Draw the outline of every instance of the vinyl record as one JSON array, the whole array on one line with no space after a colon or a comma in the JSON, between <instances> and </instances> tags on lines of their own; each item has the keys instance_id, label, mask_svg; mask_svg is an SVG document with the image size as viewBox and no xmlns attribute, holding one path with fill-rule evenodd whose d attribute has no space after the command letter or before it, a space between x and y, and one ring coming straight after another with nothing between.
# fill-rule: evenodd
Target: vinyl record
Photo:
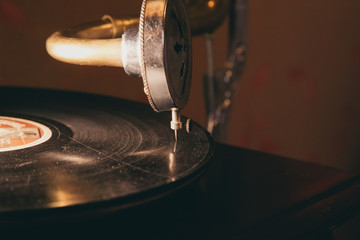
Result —
<instances>
[{"instance_id":1,"label":"vinyl record","mask_svg":"<svg viewBox=\"0 0 360 240\"><path fill-rule=\"evenodd\" d=\"M84 212L92 214L126 208L160 197L189 183L202 173L213 154L213 146L211 138L205 130L195 123L190 134L183 130L179 131L179 140L175 145L174 134L169 127L170 113L155 113L148 105L109 97L81 93L34 89L1 87L0 94L0 221L17 221L19 216L32 218L51 217L72 213Z\"/></svg>"}]
</instances>

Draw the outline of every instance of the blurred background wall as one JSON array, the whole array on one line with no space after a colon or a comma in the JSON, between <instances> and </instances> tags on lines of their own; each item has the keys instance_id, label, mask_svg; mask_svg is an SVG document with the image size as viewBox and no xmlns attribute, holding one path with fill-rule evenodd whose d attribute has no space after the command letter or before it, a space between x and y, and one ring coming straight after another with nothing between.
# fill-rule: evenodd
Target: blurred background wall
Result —
<instances>
[{"instance_id":1,"label":"blurred background wall","mask_svg":"<svg viewBox=\"0 0 360 240\"><path fill-rule=\"evenodd\" d=\"M331 0L272 0L249 0L249 44L247 66L236 95L230 123L228 143L234 145L355 171L360 171L360 125L360 0L339 1ZM45 48L46 38L55 31L67 27L99 19L105 14L116 16L138 15L141 4L140 0L129 1L121 0L96 0L92 1L78 0L39 0L35 1L17 0L0 0L0 86L13 86L51 88L95 93L146 102L141 79L127 76L122 69L107 67L96 67L76 66L56 61L47 55ZM193 38L193 80L190 100L183 112L197 122L205 126L205 114L202 81L206 68L204 40L202 36ZM228 35L227 20L214 34L215 67L221 68L226 59Z\"/></svg>"}]
</instances>

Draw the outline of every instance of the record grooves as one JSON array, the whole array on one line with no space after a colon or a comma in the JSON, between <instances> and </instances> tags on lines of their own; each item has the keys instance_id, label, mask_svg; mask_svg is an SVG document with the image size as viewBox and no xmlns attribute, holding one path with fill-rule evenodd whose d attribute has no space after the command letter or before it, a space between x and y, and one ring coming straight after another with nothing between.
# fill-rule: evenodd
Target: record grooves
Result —
<instances>
[{"instance_id":1,"label":"record grooves","mask_svg":"<svg viewBox=\"0 0 360 240\"><path fill-rule=\"evenodd\" d=\"M16 150L0 151L0 223L19 221L19 217L25 219L43 219L60 216L69 216L83 212L87 214L117 210L140 204L164 195L191 182L203 172L213 155L213 143L207 132L195 123L190 134L182 130L179 134L179 140L174 153L174 136L169 127L170 113L154 113L148 105L109 97L81 93L35 89L3 87L0 90L0 100L2 104L0 114L5 120L0 123L0 146L4 149L14 143L22 144L40 139L45 131L41 130L36 134L36 126L44 126L50 130L52 134L48 140L37 145ZM21 126L13 130L7 124L7 119L19 119L13 126Z\"/></svg>"}]
</instances>

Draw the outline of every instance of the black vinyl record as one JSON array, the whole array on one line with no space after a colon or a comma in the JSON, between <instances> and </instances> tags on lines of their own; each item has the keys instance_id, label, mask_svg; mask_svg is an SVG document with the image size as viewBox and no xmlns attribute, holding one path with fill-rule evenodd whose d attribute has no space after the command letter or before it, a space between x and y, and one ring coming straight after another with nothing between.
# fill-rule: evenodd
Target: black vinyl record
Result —
<instances>
[{"instance_id":1,"label":"black vinyl record","mask_svg":"<svg viewBox=\"0 0 360 240\"><path fill-rule=\"evenodd\" d=\"M202 173L213 154L213 145L209 134L197 124L193 125L191 133L187 133L184 129L179 132L179 140L175 145L174 134L169 127L170 113L155 113L148 105L109 97L81 93L36 89L1 87L0 95L0 222L19 221L19 218L48 218L80 212L93 213L110 211L127 208L162 196L189 183Z\"/></svg>"}]
</instances>

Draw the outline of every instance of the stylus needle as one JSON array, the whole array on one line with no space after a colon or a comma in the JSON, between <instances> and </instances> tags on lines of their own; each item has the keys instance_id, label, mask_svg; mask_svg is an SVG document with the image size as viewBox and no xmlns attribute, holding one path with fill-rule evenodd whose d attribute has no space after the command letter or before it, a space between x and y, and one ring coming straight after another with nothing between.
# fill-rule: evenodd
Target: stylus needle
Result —
<instances>
[{"instance_id":1,"label":"stylus needle","mask_svg":"<svg viewBox=\"0 0 360 240\"><path fill-rule=\"evenodd\" d=\"M174 129L175 138L176 143L178 140L178 130L182 128L182 124L179 109L175 108L174 108L171 109L172 115L172 119L170 123L170 127L173 131Z\"/></svg>"}]
</instances>

